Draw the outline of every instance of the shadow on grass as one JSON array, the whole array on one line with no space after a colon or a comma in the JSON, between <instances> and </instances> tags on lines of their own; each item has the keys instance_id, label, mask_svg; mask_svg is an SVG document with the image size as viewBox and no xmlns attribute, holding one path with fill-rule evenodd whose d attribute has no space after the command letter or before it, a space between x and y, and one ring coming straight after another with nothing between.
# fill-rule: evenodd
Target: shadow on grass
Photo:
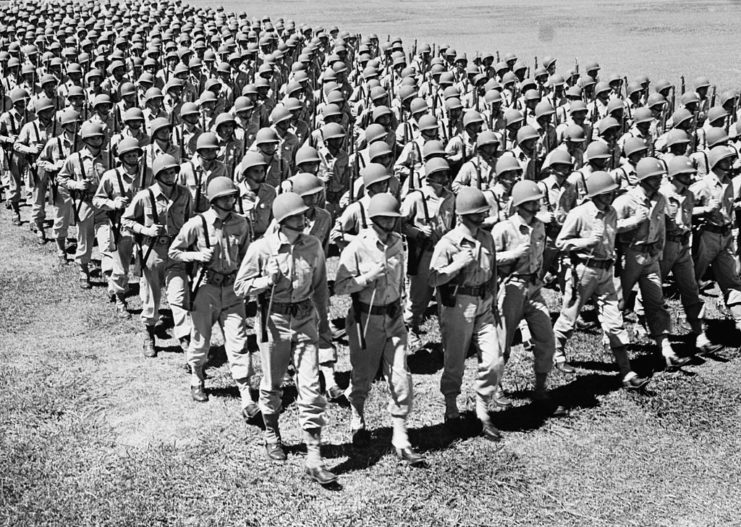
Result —
<instances>
[{"instance_id":1,"label":"shadow on grass","mask_svg":"<svg viewBox=\"0 0 741 527\"><path fill-rule=\"evenodd\" d=\"M443 367L443 352L441 343L437 342L428 342L425 346L418 350L407 358L408 367L411 373L415 375L430 375L440 371Z\"/></svg>"}]
</instances>

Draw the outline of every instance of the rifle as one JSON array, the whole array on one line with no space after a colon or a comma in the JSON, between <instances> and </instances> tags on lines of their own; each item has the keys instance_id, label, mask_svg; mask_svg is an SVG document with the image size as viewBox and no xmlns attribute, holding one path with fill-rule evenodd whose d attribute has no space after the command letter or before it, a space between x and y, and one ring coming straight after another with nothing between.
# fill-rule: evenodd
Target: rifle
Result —
<instances>
[{"instance_id":1,"label":"rifle","mask_svg":"<svg viewBox=\"0 0 741 527\"><path fill-rule=\"evenodd\" d=\"M681 79L681 92L682 96L684 94L686 90L686 85L685 78L682 74Z\"/></svg>"},{"instance_id":2,"label":"rifle","mask_svg":"<svg viewBox=\"0 0 741 527\"><path fill-rule=\"evenodd\" d=\"M350 294L352 303L353 316L358 318L355 320L358 333L358 337L361 349L366 349L365 333L362 331L361 324L361 316L359 292ZM358 257L356 251L355 256L356 270L359 277L361 273L360 273ZM370 312L367 316L370 317ZM375 294L375 288L374 290L374 296Z\"/></svg>"},{"instance_id":3,"label":"rifle","mask_svg":"<svg viewBox=\"0 0 741 527\"><path fill-rule=\"evenodd\" d=\"M496 58L496 62L499 63L500 61L500 55L499 50L496 50L495 54Z\"/></svg>"},{"instance_id":4,"label":"rifle","mask_svg":"<svg viewBox=\"0 0 741 527\"><path fill-rule=\"evenodd\" d=\"M419 266L421 258L431 240L429 238L425 238L420 241L416 239L408 239L409 251L409 256L407 262L407 274L411 276L416 276ZM425 224L430 224L430 217L426 197L423 191L419 190L422 200Z\"/></svg>"},{"instance_id":5,"label":"rifle","mask_svg":"<svg viewBox=\"0 0 741 527\"><path fill-rule=\"evenodd\" d=\"M692 128L691 142L692 148L692 153L697 153L697 146L698 140L697 136L698 114L699 110L697 110L693 113Z\"/></svg>"},{"instance_id":6,"label":"rifle","mask_svg":"<svg viewBox=\"0 0 741 527\"><path fill-rule=\"evenodd\" d=\"M536 55L534 58L534 70L537 70L538 68L538 58Z\"/></svg>"},{"instance_id":7,"label":"rifle","mask_svg":"<svg viewBox=\"0 0 741 527\"><path fill-rule=\"evenodd\" d=\"M717 88L714 84L712 88L712 93L710 101L710 107L714 107L716 102Z\"/></svg>"},{"instance_id":8,"label":"rifle","mask_svg":"<svg viewBox=\"0 0 741 527\"><path fill-rule=\"evenodd\" d=\"M186 308L187 311L192 311L193 309L194 302L201 284L205 276L207 269L206 264L202 263L199 269L197 278L193 283L193 289L190 290L190 294L188 300L188 305ZM204 242L207 249L211 249L210 242L210 237L205 219L202 214L199 214L202 222L202 226L204 233Z\"/></svg>"}]
</instances>

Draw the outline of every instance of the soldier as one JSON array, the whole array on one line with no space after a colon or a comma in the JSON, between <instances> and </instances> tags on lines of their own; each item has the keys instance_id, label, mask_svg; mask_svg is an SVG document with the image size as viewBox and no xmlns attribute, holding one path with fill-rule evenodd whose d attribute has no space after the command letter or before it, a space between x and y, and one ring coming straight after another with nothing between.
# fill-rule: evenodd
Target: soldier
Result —
<instances>
[{"instance_id":1,"label":"soldier","mask_svg":"<svg viewBox=\"0 0 741 527\"><path fill-rule=\"evenodd\" d=\"M60 117L60 125L64 133L48 140L38 159L39 167L44 170L51 190L51 201L54 205L54 217L52 231L52 237L56 240L58 262L62 265L67 265L66 248L66 241L69 224L72 217L72 207L69 192L59 191L58 174L68 156L73 152L77 151L79 140L77 132L80 121L80 114L70 107L63 111Z\"/></svg>"},{"instance_id":2,"label":"soldier","mask_svg":"<svg viewBox=\"0 0 741 527\"><path fill-rule=\"evenodd\" d=\"M20 88L14 88L9 95L12 105L9 110L0 116L0 141L3 145L4 165L9 175L7 182L9 189L6 199L13 214L12 225L21 225L20 211L21 191L23 183L22 178L23 168L22 159L13 151L13 146L28 118L26 106L29 98L28 92Z\"/></svg>"},{"instance_id":3,"label":"soldier","mask_svg":"<svg viewBox=\"0 0 741 527\"><path fill-rule=\"evenodd\" d=\"M32 191L32 228L35 228L38 241L43 244L46 240L44 228L46 195L48 183L48 178L44 169L38 166L38 158L48 140L57 135L57 124L54 105L52 100L43 96L35 101L35 108L36 118L25 124L21 129L18 137L13 146L16 153L23 157L28 176L27 185Z\"/></svg>"},{"instance_id":4,"label":"soldier","mask_svg":"<svg viewBox=\"0 0 741 527\"><path fill-rule=\"evenodd\" d=\"M462 165L473 157L476 149L476 140L478 135L481 131L484 121L480 113L475 110L468 110L463 117L463 131L450 138L446 146L447 157L451 166L451 173L456 176Z\"/></svg>"},{"instance_id":5,"label":"soldier","mask_svg":"<svg viewBox=\"0 0 741 527\"><path fill-rule=\"evenodd\" d=\"M93 197L98 187L101 176L108 167L103 148L105 139L105 131L101 124L87 122L81 128L80 135L84 146L78 151L70 154L65 161L58 175L60 185L71 197L74 219L77 229L77 248L74 261L78 264L80 275L80 288L90 289L89 265L93 248L93 239L98 229L106 220L105 214L96 210L93 204ZM98 239L102 254L107 244L102 237Z\"/></svg>"},{"instance_id":6,"label":"soldier","mask_svg":"<svg viewBox=\"0 0 741 527\"><path fill-rule=\"evenodd\" d=\"M698 217L699 230L696 234L695 277L699 284L708 268L712 264L714 277L724 296L725 302L732 315L737 329L741 330L741 280L735 266L734 257L732 226L735 203L733 193L733 187L730 176L735 158L735 154L731 147L724 146L716 146L709 153L709 163L711 172L690 187L695 197L695 206L692 214Z\"/></svg>"},{"instance_id":7,"label":"soldier","mask_svg":"<svg viewBox=\"0 0 741 527\"><path fill-rule=\"evenodd\" d=\"M265 427L265 446L269 458L275 461L285 461L287 457L282 445L278 422L281 403L281 383L291 361L296 371L298 396L299 418L307 447L305 472L322 486L336 483L336 476L325 468L320 451L321 429L325 422L324 415L325 401L320 392L317 345L319 335L329 331L327 317L328 294L325 258L320 242L313 236L303 234L306 207L300 196L289 191L278 196L273 203L273 215L280 226L276 232L270 233L250 245L236 277L234 289L240 297L258 295L260 307L260 346L263 374L260 389L260 405Z\"/></svg>"},{"instance_id":8,"label":"soldier","mask_svg":"<svg viewBox=\"0 0 741 527\"><path fill-rule=\"evenodd\" d=\"M567 361L565 350L566 343L573 333L581 307L593 297L597 300L602 326L607 336L625 388L631 390L642 389L650 379L639 377L632 369L626 348L630 340L624 325L613 278L615 255L615 239L617 231L617 215L612 205L618 185L606 171L595 171L586 183L587 200L569 212L556 241L557 248L571 255L572 263L571 272L567 273L561 312L554 326L556 349L554 357L556 367L566 373L574 373L575 369Z\"/></svg>"},{"instance_id":9,"label":"soldier","mask_svg":"<svg viewBox=\"0 0 741 527\"><path fill-rule=\"evenodd\" d=\"M139 160L142 151L137 140L131 137L122 140L118 145L117 152L122 166L110 169L103 174L93 199L93 204L97 210L104 211L108 218L109 239L110 243L108 250L111 256L111 270L108 280L108 294L114 297L117 313L124 318L130 318L125 297L128 289L129 268L132 256L133 246L133 239L130 232L122 228L121 216L133 197L141 189L137 186L140 182L138 177L140 172Z\"/></svg>"},{"instance_id":10,"label":"soldier","mask_svg":"<svg viewBox=\"0 0 741 527\"><path fill-rule=\"evenodd\" d=\"M205 370L213 325L217 321L224 334L224 344L231 375L240 393L243 418L249 421L257 416L259 409L251 397L249 380L252 374L250 355L247 349L247 328L244 302L235 294L234 283L239 265L245 255L250 242L248 225L245 219L233 211L239 191L229 177L217 176L210 181L207 188L210 206L208 210L189 219L181 229L169 249L168 255L171 260L183 264L194 262L200 264L194 280L190 305L190 314L192 322L191 342L186 352L191 374L191 398L197 402L208 402L208 395L204 388Z\"/></svg>"},{"instance_id":11,"label":"soldier","mask_svg":"<svg viewBox=\"0 0 741 527\"><path fill-rule=\"evenodd\" d=\"M496 248L496 260L500 276L504 278L498 292L498 308L503 317L506 334L504 353L505 365L508 359L515 332L522 319L526 321L531 335L530 339L534 355L535 387L534 400L539 409L555 416L566 415L565 408L552 404L547 389L547 377L553 366L555 343L549 312L541 291L542 283L538 277L542 267L546 234L544 225L537 217L543 196L535 181L517 181L512 190L512 203L513 213L507 220L494 224L493 235Z\"/></svg>"},{"instance_id":12,"label":"soldier","mask_svg":"<svg viewBox=\"0 0 741 527\"><path fill-rule=\"evenodd\" d=\"M476 155L462 166L458 174L452 184L452 191L457 194L462 186L471 186L485 191L494 185L495 177L495 170L497 159L498 149L500 141L496 133L489 131L484 131L477 136L476 143Z\"/></svg>"},{"instance_id":13,"label":"soldier","mask_svg":"<svg viewBox=\"0 0 741 527\"><path fill-rule=\"evenodd\" d=\"M189 299L188 281L185 265L169 258L168 251L173 239L191 215L192 206L190 191L176 183L179 167L176 159L168 154L164 154L154 160L152 168L155 180L154 184L139 191L126 209L122 218L122 226L134 234L141 264L142 276L140 283L140 295L142 303L141 319L144 325L143 353L145 357L153 358L158 354L155 345L155 325L159 318L159 304L164 286L168 303L171 309L174 323L174 334L184 352L188 349L191 331L190 317L187 310Z\"/></svg>"},{"instance_id":14,"label":"soldier","mask_svg":"<svg viewBox=\"0 0 741 527\"><path fill-rule=\"evenodd\" d=\"M364 230L342 251L334 289L339 294L349 294L352 299L352 307L347 316L347 329L350 346L351 380L348 395L352 412L351 424L353 445L360 447L367 446L370 439L365 420L365 403L372 383L380 366L388 384L391 397L389 405L393 426L392 444L400 458L412 466L424 465L424 458L412 450L407 433L406 418L412 406L412 384L406 361L406 331L402 316L401 301L404 277L404 253L401 235L395 231L399 216L399 202L389 193L379 193L371 198L367 212L373 226Z\"/></svg>"},{"instance_id":15,"label":"soldier","mask_svg":"<svg viewBox=\"0 0 741 527\"><path fill-rule=\"evenodd\" d=\"M252 239L259 239L267 230L272 218L272 205L277 193L275 188L265 182L265 169L267 164L262 154L256 152L248 151L238 166L235 175L240 193L237 203L237 211L248 219L252 234Z\"/></svg>"},{"instance_id":16,"label":"soldier","mask_svg":"<svg viewBox=\"0 0 741 527\"><path fill-rule=\"evenodd\" d=\"M290 175L290 164L276 153L280 141L276 132L271 128L262 128L258 132L250 151L255 151L261 153L265 159L266 163L266 183L272 186L277 190L282 182L286 180Z\"/></svg>"},{"instance_id":17,"label":"soldier","mask_svg":"<svg viewBox=\"0 0 741 527\"><path fill-rule=\"evenodd\" d=\"M493 441L501 441L501 434L491 421L488 405L495 393L504 368L505 328L496 304L497 286L496 252L492 235L482 227L490 207L482 191L472 187L462 187L456 197L455 208L460 222L455 228L444 235L436 245L430 264L430 285L437 288L440 321L444 353L444 369L441 381L441 391L445 398L445 421L454 424L460 419L456 398L460 393L466 355L472 341L477 348L479 359L475 383L476 397L476 417L482 422L482 436Z\"/></svg>"},{"instance_id":18,"label":"soldier","mask_svg":"<svg viewBox=\"0 0 741 527\"><path fill-rule=\"evenodd\" d=\"M671 318L664 304L660 266L659 259L663 253L666 237L665 215L666 207L666 200L659 190L665 170L661 161L652 157L646 157L637 164L636 175L639 184L617 198L613 205L617 213L617 232L618 258L624 259L617 289L622 292L620 307L624 308L635 285L639 285L645 307L648 326L652 337L660 348L667 367L672 370L678 368L690 361L687 357L679 358L667 338L671 328Z\"/></svg>"},{"instance_id":19,"label":"soldier","mask_svg":"<svg viewBox=\"0 0 741 527\"><path fill-rule=\"evenodd\" d=\"M409 293L404 312L404 320L408 328L408 342L410 351L415 351L422 345L419 335L425 311L433 295L434 291L429 282L430 263L435 245L445 233L453 227L454 219L454 195L446 188L449 182L449 164L442 158L433 158L425 164L425 178L423 186L415 192L409 193L402 203L401 210L403 229L409 244L409 261L406 269L410 277Z\"/></svg>"},{"instance_id":20,"label":"soldier","mask_svg":"<svg viewBox=\"0 0 741 527\"><path fill-rule=\"evenodd\" d=\"M223 162L217 159L218 152L220 147L216 134L209 132L199 134L196 144L196 154L181 165L178 177L178 184L187 188L191 193L193 211L197 213L208 210L209 204L206 192L209 183L213 178L224 176L230 177Z\"/></svg>"}]
</instances>

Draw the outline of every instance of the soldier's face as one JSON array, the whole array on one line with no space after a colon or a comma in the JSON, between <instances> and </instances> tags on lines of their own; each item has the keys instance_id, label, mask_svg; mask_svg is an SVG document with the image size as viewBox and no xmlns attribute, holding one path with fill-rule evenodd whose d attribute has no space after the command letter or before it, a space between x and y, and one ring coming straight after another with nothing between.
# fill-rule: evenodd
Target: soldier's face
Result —
<instances>
[{"instance_id":1,"label":"soldier's face","mask_svg":"<svg viewBox=\"0 0 741 527\"><path fill-rule=\"evenodd\" d=\"M208 162L212 161L216 158L217 154L217 150L212 148L205 148L198 150L198 153L202 159Z\"/></svg>"},{"instance_id":2,"label":"soldier's face","mask_svg":"<svg viewBox=\"0 0 741 527\"><path fill-rule=\"evenodd\" d=\"M128 152L122 155L121 159L124 165L133 166L138 164L139 157L139 153L135 151L131 152Z\"/></svg>"},{"instance_id":3,"label":"soldier's face","mask_svg":"<svg viewBox=\"0 0 741 527\"><path fill-rule=\"evenodd\" d=\"M258 145L258 147L263 154L269 156L270 156L274 155L277 149L278 144L276 143L265 143Z\"/></svg>"},{"instance_id":4,"label":"soldier's face","mask_svg":"<svg viewBox=\"0 0 741 527\"><path fill-rule=\"evenodd\" d=\"M261 183L265 180L266 174L264 166L257 166L249 168L245 173L245 176L252 181L257 183Z\"/></svg>"},{"instance_id":5,"label":"soldier's face","mask_svg":"<svg viewBox=\"0 0 741 527\"><path fill-rule=\"evenodd\" d=\"M320 166L320 162L309 162L298 165L300 171L310 173L316 175L318 171Z\"/></svg>"}]
</instances>

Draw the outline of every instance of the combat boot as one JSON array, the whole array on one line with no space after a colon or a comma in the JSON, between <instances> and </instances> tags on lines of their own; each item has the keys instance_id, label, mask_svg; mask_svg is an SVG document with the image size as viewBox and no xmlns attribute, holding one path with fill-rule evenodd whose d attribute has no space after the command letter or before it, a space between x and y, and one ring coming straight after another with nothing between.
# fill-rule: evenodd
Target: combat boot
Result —
<instances>
[{"instance_id":1,"label":"combat boot","mask_svg":"<svg viewBox=\"0 0 741 527\"><path fill-rule=\"evenodd\" d=\"M47 241L45 234L44 226L43 222L37 222L36 224L36 228L35 230L37 239L39 244L45 244Z\"/></svg>"},{"instance_id":2,"label":"combat boot","mask_svg":"<svg viewBox=\"0 0 741 527\"><path fill-rule=\"evenodd\" d=\"M128 312L128 308L127 303L123 294L121 293L116 293L114 298L117 315L121 318L130 318L130 313Z\"/></svg>"},{"instance_id":3,"label":"combat boot","mask_svg":"<svg viewBox=\"0 0 741 527\"><path fill-rule=\"evenodd\" d=\"M157 352L155 346L155 327L153 326L146 325L143 343L143 352L145 357L149 358L153 358L157 356Z\"/></svg>"},{"instance_id":4,"label":"combat boot","mask_svg":"<svg viewBox=\"0 0 741 527\"><path fill-rule=\"evenodd\" d=\"M307 450L307 455L305 467L305 473L312 479L321 485L326 486L334 484L337 480L337 476L333 473L325 468L320 450L321 440L321 432L319 428L304 431Z\"/></svg>"},{"instance_id":5,"label":"combat boot","mask_svg":"<svg viewBox=\"0 0 741 527\"><path fill-rule=\"evenodd\" d=\"M270 460L281 462L285 461L287 457L282 445L278 421L278 414L267 414L263 413L263 422L265 426L265 446L267 454Z\"/></svg>"},{"instance_id":6,"label":"combat boot","mask_svg":"<svg viewBox=\"0 0 741 527\"><path fill-rule=\"evenodd\" d=\"M89 275L89 270L87 264L79 264L79 280L80 288L85 289L91 289L91 285Z\"/></svg>"}]
</instances>

